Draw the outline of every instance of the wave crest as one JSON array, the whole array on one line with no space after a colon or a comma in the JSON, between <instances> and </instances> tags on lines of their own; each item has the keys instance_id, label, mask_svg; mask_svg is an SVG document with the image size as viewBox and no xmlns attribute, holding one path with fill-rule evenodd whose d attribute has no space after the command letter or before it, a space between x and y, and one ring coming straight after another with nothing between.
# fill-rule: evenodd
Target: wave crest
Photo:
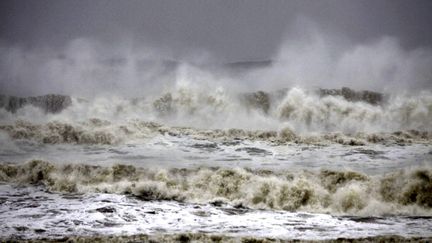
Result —
<instances>
[{"instance_id":1,"label":"wave crest","mask_svg":"<svg viewBox=\"0 0 432 243\"><path fill-rule=\"evenodd\" d=\"M305 171L300 172L290 171L280 171L256 170L237 168L233 169L219 168L175 169L157 169L139 168L129 165L115 165L111 167L106 167L76 164L57 165L43 161L31 161L21 165L1 164L0 169L0 180L26 184L42 184L52 191L81 193L94 192L129 194L133 195L144 200L171 200L214 204L227 203L241 207L278 209L292 211L325 212L335 214L368 215L401 214L410 214L432 215L432 171L428 169L418 169L407 171L402 170L394 173L373 176L351 171L323 171L319 172Z\"/></svg>"},{"instance_id":2,"label":"wave crest","mask_svg":"<svg viewBox=\"0 0 432 243\"><path fill-rule=\"evenodd\" d=\"M33 102L37 109L42 108L41 114L31 108L29 101L23 102L17 102L21 105L12 105L0 97L0 104L3 108L0 112L0 116L6 121L13 121L18 119L48 121L61 120L65 122L76 123L93 118L118 123L135 119L142 120L150 120L171 126L182 126L200 128L223 129L233 128L247 130L280 130L285 127L289 127L297 134L323 133L327 132L358 133L394 132L404 130L432 131L432 95L427 92L420 93L415 96L400 94L386 95L371 91L356 91L346 88L330 90L320 89L316 91L294 88L269 92L260 91L248 93L235 93L223 88L213 89L181 85L159 95L133 99L116 97L108 98L97 97L92 100L86 100L61 96L51 96L23 98L16 98L16 100L31 100L35 98L45 101L41 103ZM6 111L14 111L13 115Z\"/></svg>"}]
</instances>

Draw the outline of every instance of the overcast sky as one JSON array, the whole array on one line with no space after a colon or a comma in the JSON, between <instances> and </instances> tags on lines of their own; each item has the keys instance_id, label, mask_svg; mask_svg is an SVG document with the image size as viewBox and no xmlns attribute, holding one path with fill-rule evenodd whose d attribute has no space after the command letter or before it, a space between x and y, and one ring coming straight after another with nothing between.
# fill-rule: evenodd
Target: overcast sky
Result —
<instances>
[{"instance_id":1,"label":"overcast sky","mask_svg":"<svg viewBox=\"0 0 432 243\"><path fill-rule=\"evenodd\" d=\"M320 31L331 34L340 35L354 43L360 43L386 36L396 37L406 49L432 45L432 0L300 0L296 1L280 0L208 0L169 0L140 1L114 0L1 0L0 5L0 41L9 45L20 45L26 48L47 47L62 47L75 38L89 38L112 44L128 41L138 46L143 45L152 47L168 53L175 58L181 58L192 51L205 52L221 60L228 61L267 59L272 57L284 39L294 38L298 31L292 31L299 18L307 19L315 24Z\"/></svg>"}]
</instances>

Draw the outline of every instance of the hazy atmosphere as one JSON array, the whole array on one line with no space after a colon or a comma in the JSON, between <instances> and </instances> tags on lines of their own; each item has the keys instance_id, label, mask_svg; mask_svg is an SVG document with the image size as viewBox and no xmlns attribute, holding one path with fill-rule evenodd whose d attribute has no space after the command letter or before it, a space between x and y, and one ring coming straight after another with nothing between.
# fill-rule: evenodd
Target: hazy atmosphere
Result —
<instances>
[{"instance_id":1,"label":"hazy atmosphere","mask_svg":"<svg viewBox=\"0 0 432 243\"><path fill-rule=\"evenodd\" d=\"M171 0L1 0L0 8L0 242L293 242L432 242L432 0Z\"/></svg>"},{"instance_id":2,"label":"hazy atmosphere","mask_svg":"<svg viewBox=\"0 0 432 243\"><path fill-rule=\"evenodd\" d=\"M40 95L46 93L56 93L90 95L88 90L112 91L121 89L138 97L137 84L142 93L151 84L164 81L158 75L163 67L160 61L185 62L196 65L225 64L234 62L257 61L273 61L274 65L257 74L235 80L243 85L266 86L258 88L272 89L285 88L294 84L324 86L335 88L348 84L361 88L383 89L387 88L416 89L431 88L432 66L432 33L430 29L432 4L429 0L351 1L330 0L326 1L102 1L46 1L6 1L1 2L0 40L1 62L1 90L10 94L27 95Z\"/></svg>"}]
</instances>

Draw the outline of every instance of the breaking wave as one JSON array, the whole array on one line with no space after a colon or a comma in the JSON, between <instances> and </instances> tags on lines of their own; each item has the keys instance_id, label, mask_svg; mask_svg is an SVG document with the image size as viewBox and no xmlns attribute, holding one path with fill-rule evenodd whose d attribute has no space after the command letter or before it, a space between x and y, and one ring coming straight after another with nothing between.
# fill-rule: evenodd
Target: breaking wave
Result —
<instances>
[{"instance_id":1,"label":"breaking wave","mask_svg":"<svg viewBox=\"0 0 432 243\"><path fill-rule=\"evenodd\" d=\"M251 141L262 141L267 142L273 145L282 145L291 143L302 144L313 144L322 145L335 143L344 145L359 146L370 144L384 144L388 145L395 144L401 145L410 144L430 144L432 137L432 133L427 131L410 130L404 131L398 131L390 133L359 133L345 134L337 132L329 133L331 132L314 135L301 135L296 133L287 127L277 131L265 130L223 129L203 129L188 127L172 127L153 122L134 120L118 125L105 120L95 119L90 119L75 124L71 123L56 121L41 124L33 123L28 121L18 120L9 125L0 125L0 130L8 134L10 138L31 140L45 144L58 144L62 143L75 144L117 144L134 140L150 138L158 136L187 137L200 140L204 139L208 141L225 143L244 140Z\"/></svg>"},{"instance_id":2,"label":"breaking wave","mask_svg":"<svg viewBox=\"0 0 432 243\"><path fill-rule=\"evenodd\" d=\"M199 128L220 129L264 130L277 131L288 128L297 134L304 134L332 132L340 132L345 134L362 133L392 132L409 130L426 131L432 131L432 93L424 92L415 96L400 94L385 94L369 91L356 91L346 88L330 90L326 89L310 90L295 88L270 92L259 91L250 93L235 93L223 88L205 88L182 84L158 96L150 96L141 98L97 97L91 100L64 96L49 96L25 98L7 98L3 95L0 101L0 118L5 122L11 123L17 120L30 120L34 122L59 121L65 123L71 123L74 127L80 122L95 118L117 124L133 120L151 121L164 124L168 126L179 126Z\"/></svg>"},{"instance_id":3,"label":"breaking wave","mask_svg":"<svg viewBox=\"0 0 432 243\"><path fill-rule=\"evenodd\" d=\"M232 169L220 168L172 169L139 168L129 165L115 165L111 167L105 167L77 164L58 165L48 162L35 160L24 164L0 164L0 180L25 185L44 185L50 191L69 193L85 193L94 192L115 193L132 195L143 200L172 200L199 203L211 203L215 206L226 203L239 207L264 208L293 211L301 211L337 214L362 215L432 215L432 171L428 169L401 170L396 172L374 176L370 176L352 171L339 171L323 170L319 172L305 171L283 171L255 170L239 168Z\"/></svg>"}]
</instances>

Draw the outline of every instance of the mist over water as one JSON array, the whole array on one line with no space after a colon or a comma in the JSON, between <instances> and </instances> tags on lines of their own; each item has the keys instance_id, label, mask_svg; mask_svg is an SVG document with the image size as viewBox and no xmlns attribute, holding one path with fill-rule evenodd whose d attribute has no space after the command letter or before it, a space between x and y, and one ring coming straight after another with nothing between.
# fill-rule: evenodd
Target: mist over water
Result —
<instances>
[{"instance_id":1,"label":"mist over water","mask_svg":"<svg viewBox=\"0 0 432 243\"><path fill-rule=\"evenodd\" d=\"M54 93L73 96L72 105L59 115L53 115L51 119L60 119L68 122L96 118L111 121L137 119L154 121L166 124L202 128L231 128L272 130L276 131L288 127L298 133L317 132L386 132L411 129L429 131L431 127L431 103L432 51L427 48L404 49L394 37L384 37L361 44L350 43L339 37L321 33L315 27L310 27L299 37L284 40L276 55L269 60L245 60L240 62L222 63L206 55L195 55L192 59L174 60L155 49L138 47L125 42L117 46L85 38L72 40L61 49L47 48L26 49L19 46L1 46L1 92L6 95L30 96ZM382 93L383 99L376 105L359 100L351 100L336 95L327 97L319 94L319 89L339 89L346 86L358 91L368 90ZM47 116L29 107L14 114L3 113L3 119L28 119L44 121ZM266 93L252 93L260 90Z\"/></svg>"},{"instance_id":2,"label":"mist over water","mask_svg":"<svg viewBox=\"0 0 432 243\"><path fill-rule=\"evenodd\" d=\"M140 44L126 39L113 43L106 42L93 38L79 38L70 40L61 47L39 46L28 48L18 45L2 43L0 48L1 56L0 64L2 93L23 96L57 93L82 97L93 97L102 94L113 94L125 97L139 97L168 90L179 83L187 83L192 85L233 90L243 92L260 90L269 91L292 87L311 88L335 88L346 87L379 91L396 92L408 92L432 88L432 50L428 47L403 48L396 37L384 36L359 43L351 41L339 33L323 32L311 21L300 18L295 25L298 30L289 32L281 42L275 54L265 58L225 61L201 51L191 51L187 56L176 57L157 47ZM235 63L243 63L243 68L231 68ZM269 61L266 65L259 65L262 61ZM258 62L258 66L247 68Z\"/></svg>"}]
</instances>

